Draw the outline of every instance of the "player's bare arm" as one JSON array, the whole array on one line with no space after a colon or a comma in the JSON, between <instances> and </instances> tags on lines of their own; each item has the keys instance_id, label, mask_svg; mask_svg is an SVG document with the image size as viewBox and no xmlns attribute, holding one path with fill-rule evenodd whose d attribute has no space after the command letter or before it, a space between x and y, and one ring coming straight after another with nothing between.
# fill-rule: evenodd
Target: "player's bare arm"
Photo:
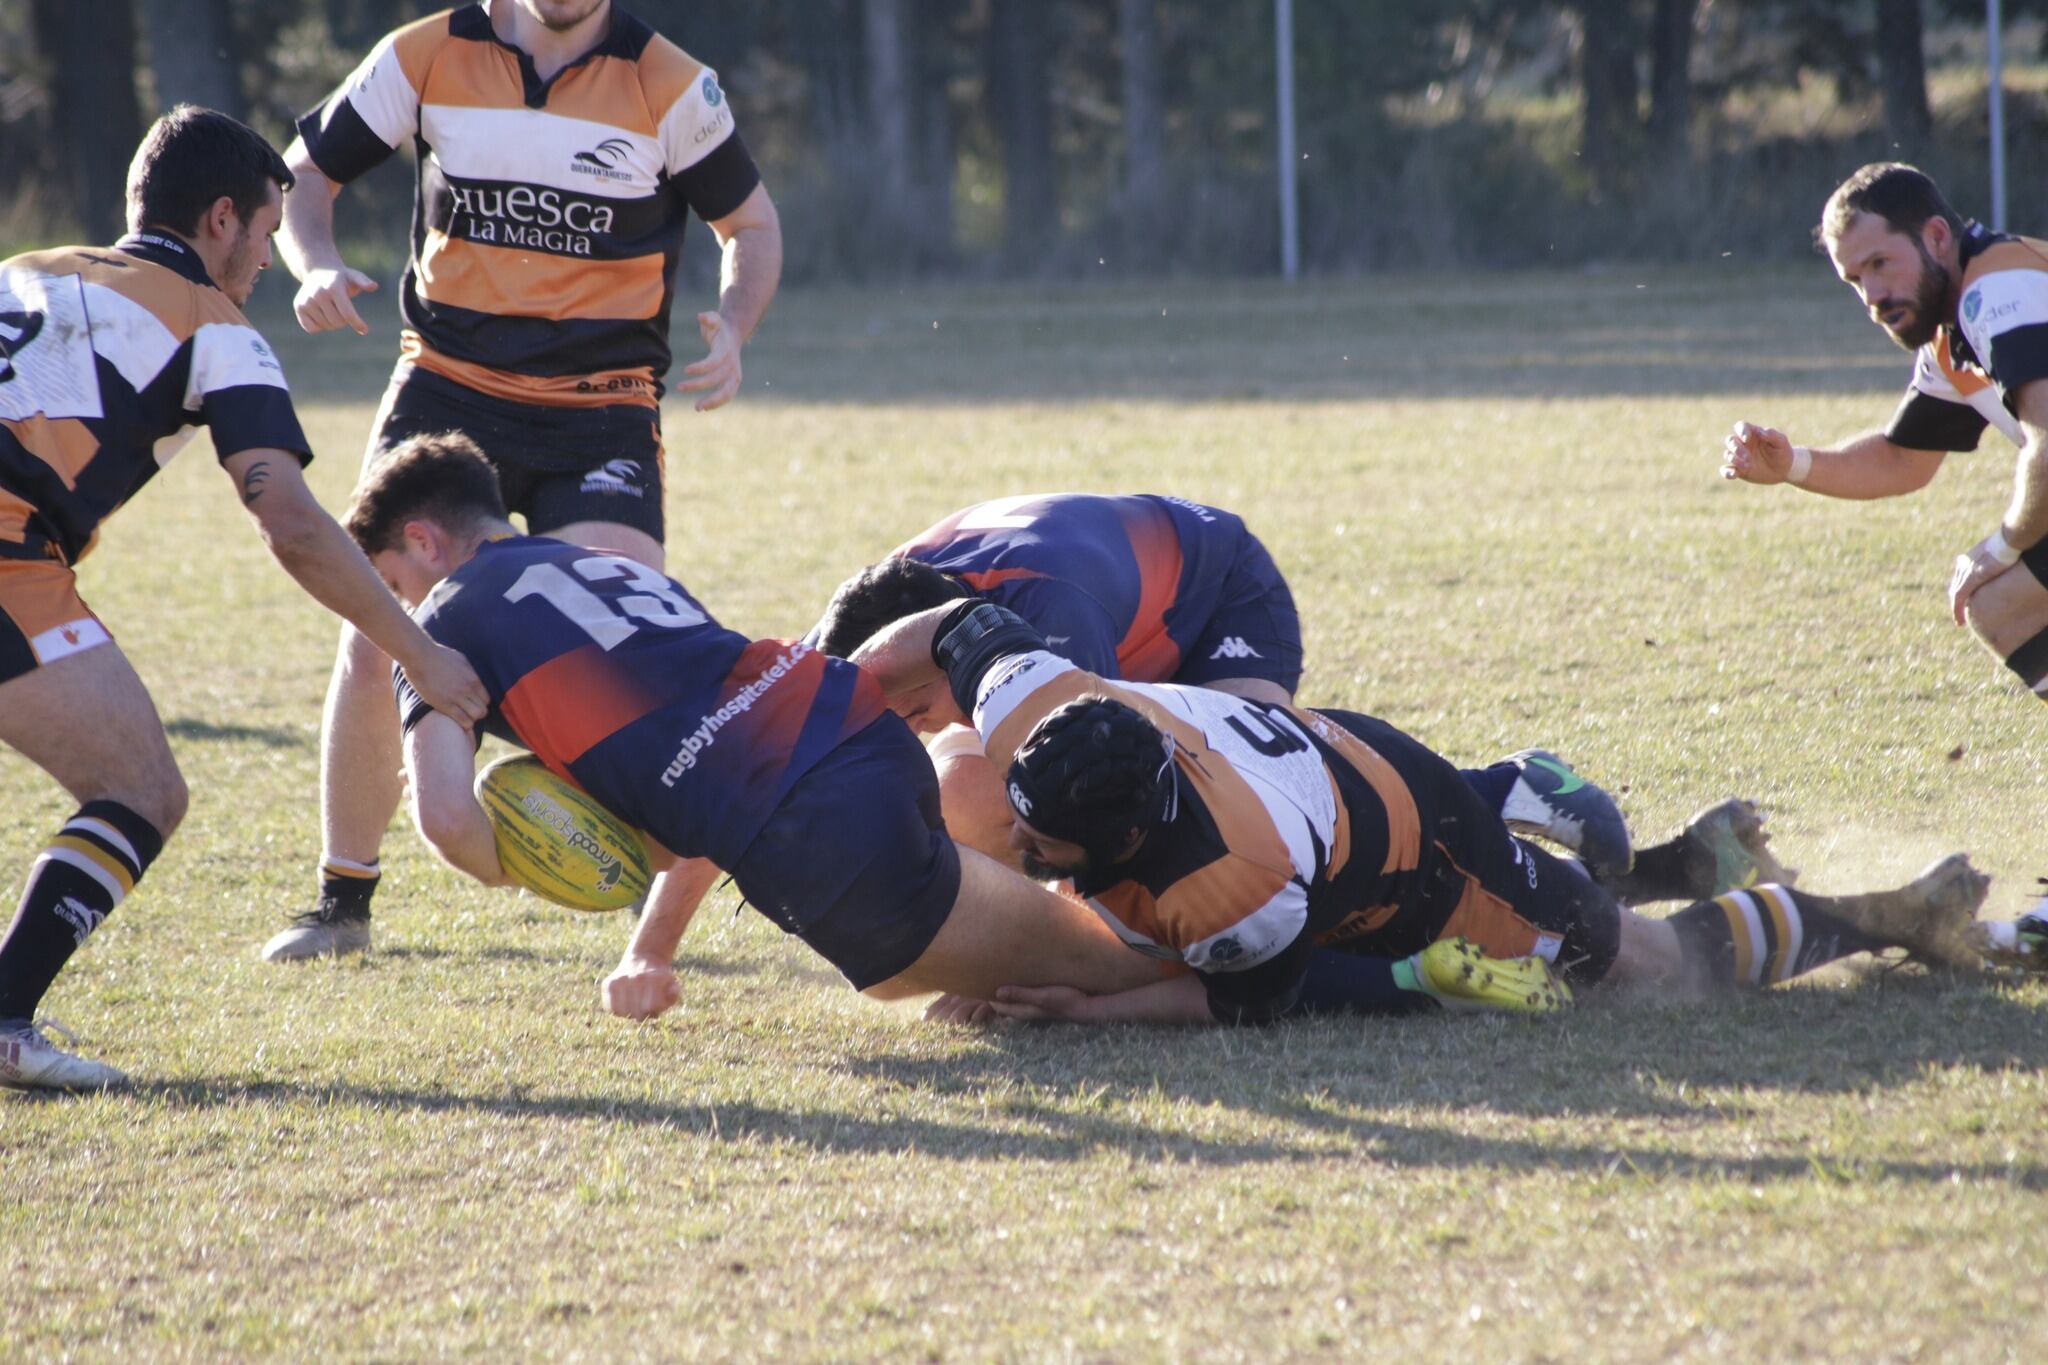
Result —
<instances>
[{"instance_id":1,"label":"player's bare arm","mask_svg":"<svg viewBox=\"0 0 2048 1365\"><path fill-rule=\"evenodd\" d=\"M673 966L676 952L702 899L721 871L707 858L680 859L657 880L632 937L616 969L603 982L601 992L605 1009L620 1017L643 1020L657 1017L680 1001L680 984Z\"/></svg>"},{"instance_id":2,"label":"player's bare arm","mask_svg":"<svg viewBox=\"0 0 2048 1365\"><path fill-rule=\"evenodd\" d=\"M757 185L733 212L709 224L722 246L720 299L717 310L698 314L697 320L708 354L683 369L686 378L676 386L679 392L699 394L696 411L708 411L727 404L738 393L742 380L741 350L757 329L778 289L783 255L779 217L765 186Z\"/></svg>"},{"instance_id":3,"label":"player's bare arm","mask_svg":"<svg viewBox=\"0 0 2048 1365\"><path fill-rule=\"evenodd\" d=\"M474 795L474 746L467 731L447 716L436 712L425 715L405 738L404 755L414 822L422 837L447 864L487 885L508 886L513 884L500 865L490 819Z\"/></svg>"},{"instance_id":4,"label":"player's bare arm","mask_svg":"<svg viewBox=\"0 0 2048 1365\"><path fill-rule=\"evenodd\" d=\"M286 153L286 163L297 178L294 189L286 195L282 222L277 241L284 262L301 284L293 305L302 330L314 334L346 328L365 336L370 330L352 303L353 296L378 289L375 279L345 264L333 235L333 203L343 187L327 178L313 162L301 139L295 139Z\"/></svg>"},{"instance_id":5,"label":"player's bare arm","mask_svg":"<svg viewBox=\"0 0 2048 1365\"><path fill-rule=\"evenodd\" d=\"M1114 994L1093 995L1065 986L1038 987L1010 986L1001 988L989 1006L1001 1018L1029 1021L1059 1021L1095 1024L1134 1023L1211 1026L1217 1022L1199 976L1182 975Z\"/></svg>"},{"instance_id":6,"label":"player's bare arm","mask_svg":"<svg viewBox=\"0 0 2048 1365\"><path fill-rule=\"evenodd\" d=\"M1953 618L1959 626L1967 622L1972 601L1978 591L2017 564L2022 554L2048 535L2048 380L2036 380L2020 388L2015 406L2024 434L2016 459L2013 493L1999 528L1955 559L1949 590Z\"/></svg>"},{"instance_id":7,"label":"player's bare arm","mask_svg":"<svg viewBox=\"0 0 2048 1365\"><path fill-rule=\"evenodd\" d=\"M222 463L276 560L312 598L349 622L403 666L422 698L435 708L472 723L483 718L489 705L486 691L465 658L431 640L405 612L340 525L323 509L306 484L298 455L260 447L231 455Z\"/></svg>"},{"instance_id":8,"label":"player's bare arm","mask_svg":"<svg viewBox=\"0 0 2048 1365\"><path fill-rule=\"evenodd\" d=\"M1781 431L1744 421L1736 423L1724 442L1720 472L1723 478L1765 485L1791 482L1809 492L1842 499L1865 500L1915 493L1932 481L1945 459L1945 452L1916 450L1898 445L1880 433L1865 434L1834 448L1809 448L1803 461L1791 440Z\"/></svg>"}]
</instances>

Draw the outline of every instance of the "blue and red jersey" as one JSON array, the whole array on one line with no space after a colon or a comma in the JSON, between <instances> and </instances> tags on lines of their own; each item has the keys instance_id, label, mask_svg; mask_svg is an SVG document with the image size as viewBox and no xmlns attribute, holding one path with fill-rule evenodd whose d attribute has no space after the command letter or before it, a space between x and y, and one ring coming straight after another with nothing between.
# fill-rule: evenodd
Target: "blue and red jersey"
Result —
<instances>
[{"instance_id":1,"label":"blue and red jersey","mask_svg":"<svg viewBox=\"0 0 2048 1365\"><path fill-rule=\"evenodd\" d=\"M1054 652L1101 676L1144 682L1168 681L1181 670L1183 660L1225 603L1225 592L1249 535L1240 517L1221 509L1158 495L1051 494L1004 498L972 506L938 523L891 553L931 565L963 581L980 596L1008 608L1038 629Z\"/></svg>"},{"instance_id":2,"label":"blue and red jersey","mask_svg":"<svg viewBox=\"0 0 2048 1365\"><path fill-rule=\"evenodd\" d=\"M465 654L489 692L492 704L481 730L523 746L611 811L678 853L732 867L798 779L838 746L885 714L881 692L869 675L796 642L750 639L719 626L678 582L633 561L541 537L508 536L483 543L474 557L443 582L414 615L431 638ZM408 731L430 710L398 671L398 703Z\"/></svg>"}]
</instances>

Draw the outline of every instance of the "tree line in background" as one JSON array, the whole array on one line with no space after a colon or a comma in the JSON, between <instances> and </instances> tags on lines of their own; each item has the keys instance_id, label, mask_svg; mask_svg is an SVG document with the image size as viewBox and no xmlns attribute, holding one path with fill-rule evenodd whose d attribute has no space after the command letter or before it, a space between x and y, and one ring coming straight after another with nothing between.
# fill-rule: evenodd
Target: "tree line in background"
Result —
<instances>
[{"instance_id":1,"label":"tree line in background","mask_svg":"<svg viewBox=\"0 0 2048 1365\"><path fill-rule=\"evenodd\" d=\"M1982 0L1295 0L1303 263L1312 271L1799 253L1827 189L1862 161L1899 156L1926 164L1969 213L1986 198ZM924 274L1035 276L1268 272L1278 257L1272 0L642 0L626 6L718 70L785 218L791 278L828 281ZM126 162L149 116L181 100L224 108L277 139L391 27L440 7L415 0L31 0L0 8L0 245L117 234ZM371 255L402 252L410 169L393 162L346 196L342 228ZM2039 82L2008 82L2011 164L2031 165L2048 129ZM2048 189L2017 175L2011 201L2015 225L2044 226ZM2004 0L2033 58L2048 0Z\"/></svg>"}]
</instances>

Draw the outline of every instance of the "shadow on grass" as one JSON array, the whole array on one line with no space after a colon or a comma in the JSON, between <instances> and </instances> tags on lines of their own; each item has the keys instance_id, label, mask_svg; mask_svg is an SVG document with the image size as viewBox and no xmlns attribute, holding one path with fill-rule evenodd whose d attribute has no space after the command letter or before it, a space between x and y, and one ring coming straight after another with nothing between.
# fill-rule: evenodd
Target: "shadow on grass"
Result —
<instances>
[{"instance_id":1,"label":"shadow on grass","mask_svg":"<svg viewBox=\"0 0 2048 1365\"><path fill-rule=\"evenodd\" d=\"M531 963L542 965L607 970L614 958L606 952L592 952L568 948L550 952L532 948L501 945L476 946L400 945L374 948L371 957L424 962L482 960ZM675 966L680 977L751 977L763 974L764 964L686 953L677 958Z\"/></svg>"},{"instance_id":2,"label":"shadow on grass","mask_svg":"<svg viewBox=\"0 0 2048 1365\"><path fill-rule=\"evenodd\" d=\"M274 749L309 747L312 738L301 732L282 728L250 726L232 723L218 724L191 718L179 718L166 722L165 729L170 738L206 742L252 742Z\"/></svg>"}]
</instances>

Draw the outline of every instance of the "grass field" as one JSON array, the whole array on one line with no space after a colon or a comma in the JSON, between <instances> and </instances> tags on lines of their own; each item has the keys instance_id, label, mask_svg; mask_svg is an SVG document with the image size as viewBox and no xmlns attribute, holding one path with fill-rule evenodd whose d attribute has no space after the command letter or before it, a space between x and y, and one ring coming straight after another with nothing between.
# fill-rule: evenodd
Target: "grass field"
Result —
<instances>
[{"instance_id":1,"label":"grass field","mask_svg":"<svg viewBox=\"0 0 2048 1365\"><path fill-rule=\"evenodd\" d=\"M866 1001L722 892L684 943L685 1005L651 1027L605 1018L595 992L629 926L467 886L396 832L368 960L280 971L255 949L312 890L318 721L333 628L268 562L201 443L116 521L81 577L153 688L195 793L191 816L153 872L61 979L49 1008L139 1081L134 1095L83 1101L0 1100L0 1359L480 1356L701 1359L2041 1360L2048 1348L2039 1270L2048 1253L2048 990L1859 971L1709 1009L1592 1002L1562 1019L1307 1023L1258 1032L943 1030ZM801 632L839 578L944 513L984 495L1065 488L1172 491L1242 511L1278 555L1304 608L1310 663L1303 699L1375 711L1468 761L1543 742L1616 790L1646 840L1729 793L1765 803L1783 852L1815 890L1889 885L1956 847L1997 876L1987 914L2016 913L2048 866L2046 714L1945 618L1945 569L2003 506L2011 454L1994 436L1917 498L1860 507L1720 483L1712 474L1730 421L1766 419L1816 443L1882 422L1907 369L1822 267L1756 274L1728 265L1684 272L785 297L750 355L747 395L719 415L669 412L671 569L730 625L759 635ZM328 504L344 501L395 337L302 339L282 321L277 279L263 317L299 390ZM38 772L0 754L0 873L8 894L69 807Z\"/></svg>"}]
</instances>

